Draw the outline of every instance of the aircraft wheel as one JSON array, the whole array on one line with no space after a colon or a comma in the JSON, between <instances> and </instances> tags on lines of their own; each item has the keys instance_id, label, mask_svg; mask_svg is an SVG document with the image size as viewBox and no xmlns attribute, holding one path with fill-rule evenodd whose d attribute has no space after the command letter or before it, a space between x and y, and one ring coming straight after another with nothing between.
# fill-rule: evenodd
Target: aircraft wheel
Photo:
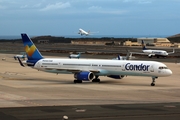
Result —
<instances>
[{"instance_id":1,"label":"aircraft wheel","mask_svg":"<svg viewBox=\"0 0 180 120\"><path fill-rule=\"evenodd\" d=\"M82 80L78 80L78 83L82 83Z\"/></svg>"},{"instance_id":2,"label":"aircraft wheel","mask_svg":"<svg viewBox=\"0 0 180 120\"><path fill-rule=\"evenodd\" d=\"M155 79L159 77L152 77L152 81L151 86L155 86Z\"/></svg>"},{"instance_id":3,"label":"aircraft wheel","mask_svg":"<svg viewBox=\"0 0 180 120\"><path fill-rule=\"evenodd\" d=\"M100 82L100 79L93 79L92 82Z\"/></svg>"},{"instance_id":4,"label":"aircraft wheel","mask_svg":"<svg viewBox=\"0 0 180 120\"><path fill-rule=\"evenodd\" d=\"M151 56L148 57L151 58L152 58L152 54Z\"/></svg>"},{"instance_id":5,"label":"aircraft wheel","mask_svg":"<svg viewBox=\"0 0 180 120\"><path fill-rule=\"evenodd\" d=\"M82 80L74 80L74 83L82 83Z\"/></svg>"},{"instance_id":6,"label":"aircraft wheel","mask_svg":"<svg viewBox=\"0 0 180 120\"><path fill-rule=\"evenodd\" d=\"M155 83L151 83L151 86L155 86Z\"/></svg>"}]
</instances>

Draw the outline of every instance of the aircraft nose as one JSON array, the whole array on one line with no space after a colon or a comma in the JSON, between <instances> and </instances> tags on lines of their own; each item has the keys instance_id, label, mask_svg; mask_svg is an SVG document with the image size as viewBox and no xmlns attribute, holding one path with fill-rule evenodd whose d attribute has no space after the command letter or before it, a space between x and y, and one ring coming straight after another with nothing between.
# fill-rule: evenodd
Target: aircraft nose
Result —
<instances>
[{"instance_id":1,"label":"aircraft nose","mask_svg":"<svg viewBox=\"0 0 180 120\"><path fill-rule=\"evenodd\" d=\"M169 69L167 72L168 76L172 75L172 71Z\"/></svg>"}]
</instances>

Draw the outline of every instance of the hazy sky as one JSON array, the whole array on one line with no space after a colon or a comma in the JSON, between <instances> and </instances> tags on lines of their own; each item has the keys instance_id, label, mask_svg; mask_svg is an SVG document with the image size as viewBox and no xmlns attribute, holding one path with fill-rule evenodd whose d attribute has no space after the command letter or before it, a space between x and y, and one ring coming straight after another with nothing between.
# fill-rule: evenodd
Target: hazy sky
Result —
<instances>
[{"instance_id":1,"label":"hazy sky","mask_svg":"<svg viewBox=\"0 0 180 120\"><path fill-rule=\"evenodd\" d=\"M20 35L21 32L26 33L30 35L53 35L57 36L70 35L78 35L78 29L81 28L87 31L89 30L93 32L99 31L98 35L172 35L180 33L180 0L0 0L0 35Z\"/></svg>"}]
</instances>

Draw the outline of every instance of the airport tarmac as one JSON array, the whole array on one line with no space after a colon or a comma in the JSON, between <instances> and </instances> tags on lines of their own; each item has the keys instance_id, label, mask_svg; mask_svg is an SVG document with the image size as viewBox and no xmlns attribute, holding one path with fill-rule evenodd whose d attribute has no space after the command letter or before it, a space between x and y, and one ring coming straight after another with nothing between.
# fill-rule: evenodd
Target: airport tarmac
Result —
<instances>
[{"instance_id":1,"label":"airport tarmac","mask_svg":"<svg viewBox=\"0 0 180 120\"><path fill-rule=\"evenodd\" d=\"M161 77L156 80L156 86L150 86L151 78L147 77L143 77L127 76L120 80L113 79L106 77L100 77L101 81L100 83L84 82L81 84L73 84L73 74L61 74L57 75L55 74L42 72L37 70L26 67L21 67L17 61L13 59L13 54L0 54L1 61L0 62L0 118L3 118L15 120L37 120L51 120L62 119L63 115L67 115L70 119L83 120L88 119L86 120L123 119L127 120L132 119L149 119L157 118L165 120L173 119L174 120L179 119L180 115L180 93L179 95L180 87L180 66L174 62L163 62L173 71L173 75L169 77ZM2 60L2 58L6 58L6 60Z\"/></svg>"}]
</instances>

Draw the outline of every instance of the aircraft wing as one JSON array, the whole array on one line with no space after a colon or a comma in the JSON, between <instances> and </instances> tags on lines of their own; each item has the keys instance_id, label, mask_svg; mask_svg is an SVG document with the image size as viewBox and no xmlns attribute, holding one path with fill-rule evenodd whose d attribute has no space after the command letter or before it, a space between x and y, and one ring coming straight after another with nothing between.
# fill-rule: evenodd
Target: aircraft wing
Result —
<instances>
[{"instance_id":1,"label":"aircraft wing","mask_svg":"<svg viewBox=\"0 0 180 120\"><path fill-rule=\"evenodd\" d=\"M46 70L50 70L55 69L58 71L65 71L69 72L76 73L84 71L87 71L95 73L100 73L100 71L98 70L92 70L78 69L70 69L66 68L68 69L64 68L46 68Z\"/></svg>"}]
</instances>

